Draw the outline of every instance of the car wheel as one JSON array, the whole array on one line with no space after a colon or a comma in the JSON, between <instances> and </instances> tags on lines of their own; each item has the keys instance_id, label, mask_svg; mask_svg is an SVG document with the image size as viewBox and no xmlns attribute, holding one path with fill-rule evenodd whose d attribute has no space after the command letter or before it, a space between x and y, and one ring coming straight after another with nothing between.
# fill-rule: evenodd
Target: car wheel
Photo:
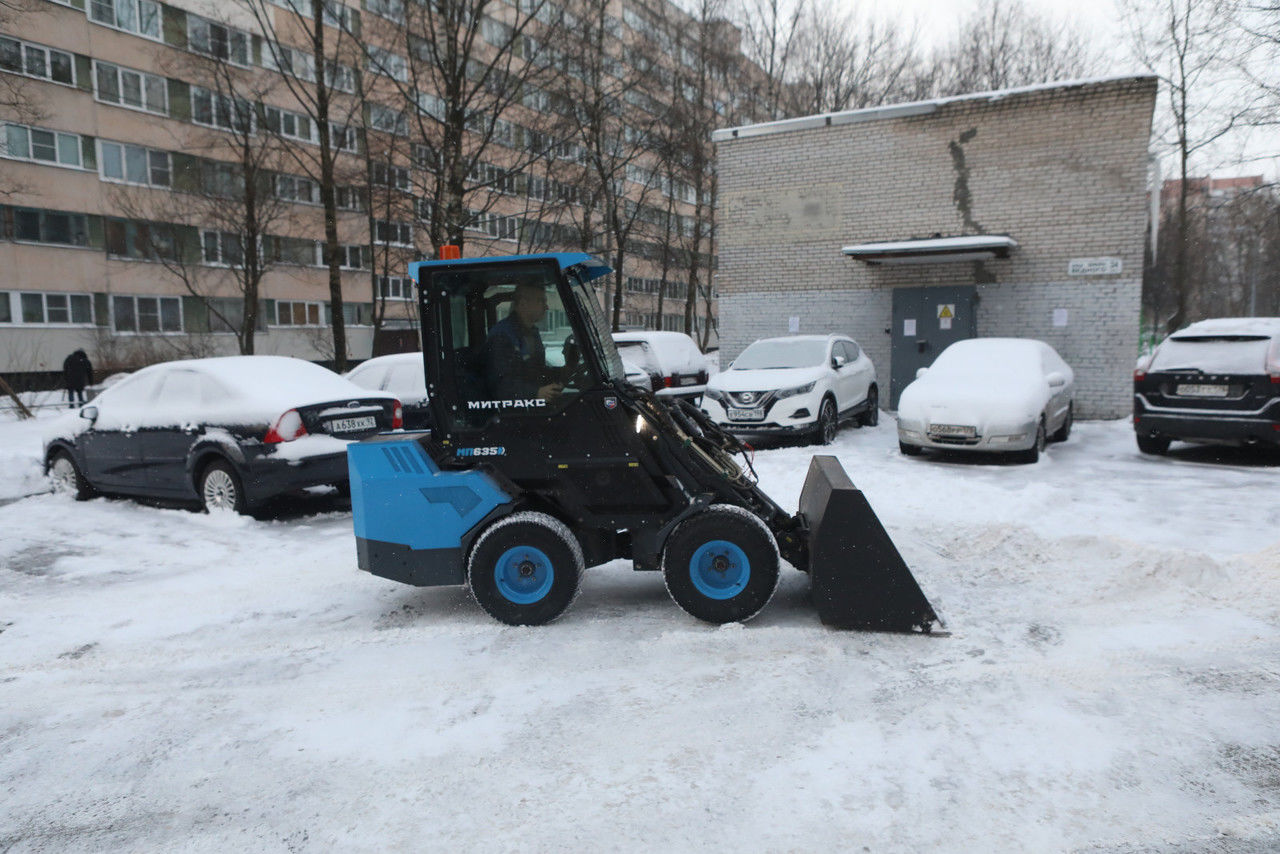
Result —
<instances>
[{"instance_id":1,"label":"car wheel","mask_svg":"<svg viewBox=\"0 0 1280 854\"><path fill-rule=\"evenodd\" d=\"M48 470L48 474L53 492L63 494L73 494L76 500L86 500L93 497L97 493L83 475L69 453L61 449L52 456Z\"/></svg>"},{"instance_id":2,"label":"car wheel","mask_svg":"<svg viewBox=\"0 0 1280 854\"><path fill-rule=\"evenodd\" d=\"M686 519L669 536L662 552L662 572L669 595L685 612L702 621L718 624L748 621L766 606L776 589L779 573L779 554L772 534L755 515L739 507L717 505Z\"/></svg>"},{"instance_id":3,"label":"car wheel","mask_svg":"<svg viewBox=\"0 0 1280 854\"><path fill-rule=\"evenodd\" d=\"M199 482L199 493L203 509L208 513L229 511L241 514L247 513L247 504L240 479L231 465L224 460L217 460L206 467L201 474Z\"/></svg>"},{"instance_id":4,"label":"car wheel","mask_svg":"<svg viewBox=\"0 0 1280 854\"><path fill-rule=\"evenodd\" d=\"M829 445L834 441L838 430L838 423L835 402L828 397L823 399L817 419L816 439L820 444Z\"/></svg>"},{"instance_id":5,"label":"car wheel","mask_svg":"<svg viewBox=\"0 0 1280 854\"><path fill-rule=\"evenodd\" d=\"M920 446L909 444L899 441L899 447L900 453L906 456L918 456L922 453L922 449Z\"/></svg>"},{"instance_id":6,"label":"car wheel","mask_svg":"<svg viewBox=\"0 0 1280 854\"><path fill-rule=\"evenodd\" d=\"M878 397L878 390L876 386L872 384L869 388L866 400L867 408L861 415L858 422L860 426L873 427L878 425L879 416Z\"/></svg>"},{"instance_id":7,"label":"car wheel","mask_svg":"<svg viewBox=\"0 0 1280 854\"><path fill-rule=\"evenodd\" d=\"M1137 444L1140 451L1145 454L1158 455L1164 455L1168 452L1171 442L1170 438L1155 436L1144 436L1139 433L1136 437Z\"/></svg>"},{"instance_id":8,"label":"car wheel","mask_svg":"<svg viewBox=\"0 0 1280 854\"><path fill-rule=\"evenodd\" d=\"M1059 429L1054 433L1052 438L1054 442L1063 442L1067 441L1070 435L1073 424L1073 404L1069 404L1068 410L1063 423Z\"/></svg>"},{"instance_id":9,"label":"car wheel","mask_svg":"<svg viewBox=\"0 0 1280 854\"><path fill-rule=\"evenodd\" d=\"M1028 449L1018 454L1018 460L1023 463L1032 464L1038 462L1040 456L1046 446L1046 434L1045 421L1042 415L1038 423L1034 444Z\"/></svg>"},{"instance_id":10,"label":"car wheel","mask_svg":"<svg viewBox=\"0 0 1280 854\"><path fill-rule=\"evenodd\" d=\"M520 512L495 522L476 541L467 564L467 581L472 595L483 610L495 619L509 625L541 625L553 621L567 610L579 592L584 560L580 545L568 528L554 517L539 512Z\"/></svg>"}]
</instances>

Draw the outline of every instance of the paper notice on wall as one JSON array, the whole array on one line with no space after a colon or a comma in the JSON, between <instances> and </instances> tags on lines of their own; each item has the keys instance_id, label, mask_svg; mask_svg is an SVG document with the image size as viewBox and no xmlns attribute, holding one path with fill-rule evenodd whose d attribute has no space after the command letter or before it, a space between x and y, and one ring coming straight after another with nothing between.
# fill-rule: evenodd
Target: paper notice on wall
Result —
<instances>
[{"instance_id":1,"label":"paper notice on wall","mask_svg":"<svg viewBox=\"0 0 1280 854\"><path fill-rule=\"evenodd\" d=\"M1052 322L1054 327L1066 327L1068 324L1068 309L1062 308L1057 308L1053 310L1052 317Z\"/></svg>"},{"instance_id":2,"label":"paper notice on wall","mask_svg":"<svg viewBox=\"0 0 1280 854\"><path fill-rule=\"evenodd\" d=\"M939 323L939 328L942 330L950 330L952 326L952 318L949 317L945 318L940 318Z\"/></svg>"},{"instance_id":3,"label":"paper notice on wall","mask_svg":"<svg viewBox=\"0 0 1280 854\"><path fill-rule=\"evenodd\" d=\"M912 337L916 335L916 319L904 319L903 335L905 336Z\"/></svg>"},{"instance_id":4,"label":"paper notice on wall","mask_svg":"<svg viewBox=\"0 0 1280 854\"><path fill-rule=\"evenodd\" d=\"M790 316L788 323L788 331L791 333L795 333L799 332L800 326L800 320L798 316Z\"/></svg>"}]
</instances>

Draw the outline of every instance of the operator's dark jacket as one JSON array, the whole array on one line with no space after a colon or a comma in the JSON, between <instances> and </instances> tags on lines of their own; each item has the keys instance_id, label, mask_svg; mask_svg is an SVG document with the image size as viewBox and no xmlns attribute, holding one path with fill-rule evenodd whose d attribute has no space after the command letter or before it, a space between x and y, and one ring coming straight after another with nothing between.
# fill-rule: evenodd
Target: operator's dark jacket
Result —
<instances>
[{"instance_id":1,"label":"operator's dark jacket","mask_svg":"<svg viewBox=\"0 0 1280 854\"><path fill-rule=\"evenodd\" d=\"M545 350L538 329L522 327L513 312L490 329L485 345L485 377L488 394L495 399L533 398L537 395L538 389L550 380L545 358Z\"/></svg>"},{"instance_id":2,"label":"operator's dark jacket","mask_svg":"<svg viewBox=\"0 0 1280 854\"><path fill-rule=\"evenodd\" d=\"M83 391L84 387L93 383L93 373L92 364L83 350L77 350L65 358L63 366L64 379L67 389L71 391Z\"/></svg>"}]
</instances>

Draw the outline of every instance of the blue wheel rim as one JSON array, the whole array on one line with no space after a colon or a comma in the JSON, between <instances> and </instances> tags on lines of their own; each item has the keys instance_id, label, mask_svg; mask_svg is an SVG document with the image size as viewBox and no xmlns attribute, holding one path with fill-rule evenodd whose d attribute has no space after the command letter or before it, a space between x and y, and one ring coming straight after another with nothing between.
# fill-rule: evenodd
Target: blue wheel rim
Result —
<instances>
[{"instance_id":1,"label":"blue wheel rim","mask_svg":"<svg viewBox=\"0 0 1280 854\"><path fill-rule=\"evenodd\" d=\"M528 605L536 603L545 597L554 583L554 568L549 558L542 550L529 546L517 546L504 552L495 563L494 576L498 592L507 600L518 605Z\"/></svg>"},{"instance_id":2,"label":"blue wheel rim","mask_svg":"<svg viewBox=\"0 0 1280 854\"><path fill-rule=\"evenodd\" d=\"M750 563L744 551L734 543L723 540L712 540L699 547L690 558L689 570L693 585L700 594L715 600L727 600L739 594L746 586L750 578Z\"/></svg>"}]
</instances>

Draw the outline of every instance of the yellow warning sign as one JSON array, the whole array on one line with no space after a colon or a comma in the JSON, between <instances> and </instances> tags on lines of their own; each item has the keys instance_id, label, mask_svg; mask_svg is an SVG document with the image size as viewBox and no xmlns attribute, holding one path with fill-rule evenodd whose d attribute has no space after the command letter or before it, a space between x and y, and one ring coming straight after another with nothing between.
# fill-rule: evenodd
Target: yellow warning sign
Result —
<instances>
[{"instance_id":1,"label":"yellow warning sign","mask_svg":"<svg viewBox=\"0 0 1280 854\"><path fill-rule=\"evenodd\" d=\"M955 315L954 308L955 308L954 304L939 304L937 317L940 319L952 319Z\"/></svg>"}]
</instances>

